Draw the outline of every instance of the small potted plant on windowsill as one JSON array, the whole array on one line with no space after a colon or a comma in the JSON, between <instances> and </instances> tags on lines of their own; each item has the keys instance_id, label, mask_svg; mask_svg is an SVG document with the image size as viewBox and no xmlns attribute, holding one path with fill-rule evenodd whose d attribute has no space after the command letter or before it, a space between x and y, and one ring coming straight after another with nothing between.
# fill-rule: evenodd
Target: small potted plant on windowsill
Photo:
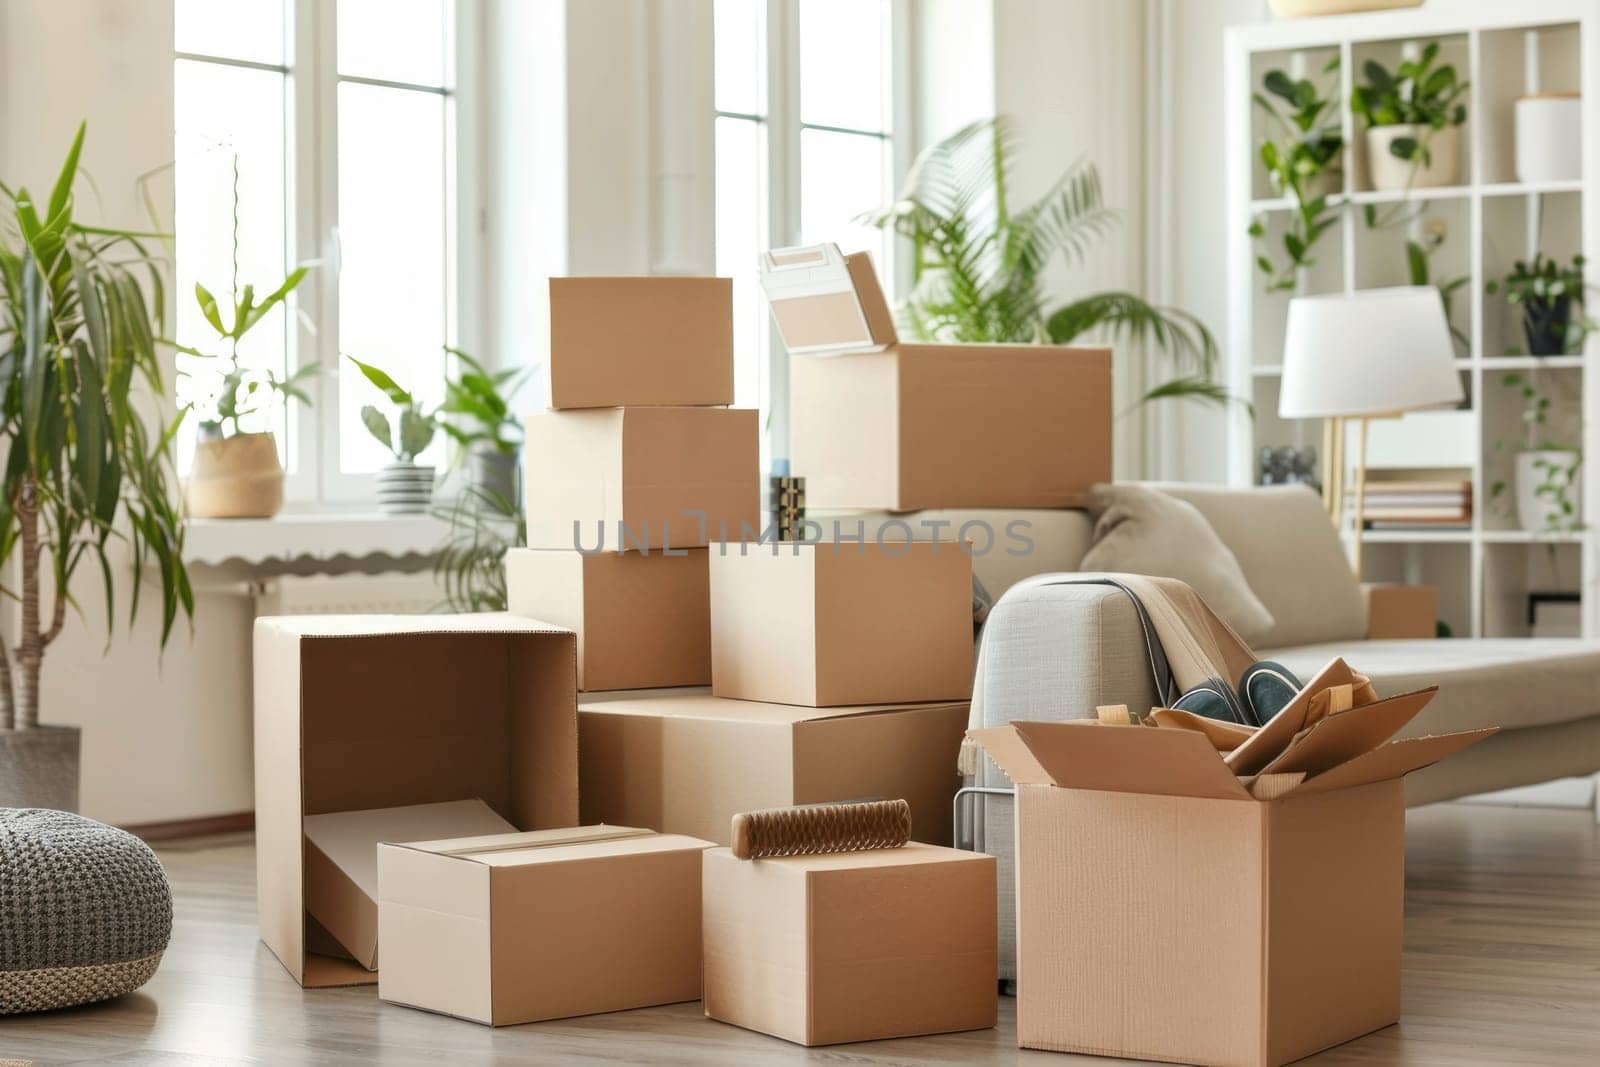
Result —
<instances>
[{"instance_id":1,"label":"small potted plant on windowsill","mask_svg":"<svg viewBox=\"0 0 1600 1067\"><path fill-rule=\"evenodd\" d=\"M1367 122L1367 163L1372 186L1380 191L1447 186L1458 181L1460 169L1460 128L1467 118L1466 106L1459 100L1470 84L1459 80L1454 67L1448 64L1433 66L1439 54L1439 43L1430 42L1417 59L1402 61L1393 73L1375 60L1368 60L1363 68L1367 83L1352 91L1352 110Z\"/></svg>"},{"instance_id":2,"label":"small potted plant on windowsill","mask_svg":"<svg viewBox=\"0 0 1600 1067\"><path fill-rule=\"evenodd\" d=\"M426 512L432 500L435 472L432 465L418 465L415 460L431 444L438 426L438 412L426 412L412 394L399 386L388 373L373 365L348 357L375 388L386 396L396 409L396 421L392 428L389 418L374 405L364 405L360 412L363 423L372 435L394 457L378 474L378 510L390 514L420 514Z\"/></svg>"},{"instance_id":3,"label":"small potted plant on windowsill","mask_svg":"<svg viewBox=\"0 0 1600 1067\"><path fill-rule=\"evenodd\" d=\"M1585 336L1597 326L1582 313L1585 292L1584 269L1586 261L1582 255L1575 256L1569 266L1564 267L1540 252L1530 261L1517 261L1512 271L1502 280L1490 280L1485 289L1491 296L1503 292L1508 303L1521 309L1522 325L1530 356L1552 356L1572 353L1580 348ZM1580 306L1579 314L1574 317L1574 303Z\"/></svg>"},{"instance_id":4,"label":"small potted plant on windowsill","mask_svg":"<svg viewBox=\"0 0 1600 1067\"><path fill-rule=\"evenodd\" d=\"M179 373L193 382L214 385L214 391L194 406L204 413L198 425L191 472L185 483L185 501L189 515L201 518L269 518L282 506L284 474L272 431L246 431L245 424L262 425L280 401L286 404L291 397L309 405L312 399L300 386L318 368L313 364L281 377L271 370L246 367L240 363L240 347L247 335L279 305L288 306L290 296L305 277L309 268L301 265L285 277L271 293L257 303L253 284L240 284L237 267L239 257L238 158L233 158L234 202L232 239L234 271L230 281L227 324L217 298L198 281L193 294L204 321L210 326L223 350L220 354L169 341L180 355Z\"/></svg>"},{"instance_id":5,"label":"small potted plant on windowsill","mask_svg":"<svg viewBox=\"0 0 1600 1067\"><path fill-rule=\"evenodd\" d=\"M457 373L446 381L446 398L439 410L442 415L457 416L459 421L441 420L439 426L462 448L469 466L469 484L482 494L496 494L514 505L517 501L517 463L521 439L521 425L511 410L511 400L532 368L519 368L490 373L477 359L459 349L445 345L445 351L458 361Z\"/></svg>"}]
</instances>

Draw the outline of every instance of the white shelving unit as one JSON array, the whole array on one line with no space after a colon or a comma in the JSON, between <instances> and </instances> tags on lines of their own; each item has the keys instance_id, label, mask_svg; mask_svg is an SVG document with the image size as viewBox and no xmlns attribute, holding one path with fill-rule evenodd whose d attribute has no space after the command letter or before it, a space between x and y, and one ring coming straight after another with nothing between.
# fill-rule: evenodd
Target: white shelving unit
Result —
<instances>
[{"instance_id":1,"label":"white shelving unit","mask_svg":"<svg viewBox=\"0 0 1600 1067\"><path fill-rule=\"evenodd\" d=\"M1519 317L1484 286L1539 249L1564 261L1580 251L1591 259L1590 281L1600 281L1600 216L1592 188L1600 173L1600 7L1598 0L1431 0L1421 8L1337 17L1281 21L1229 29L1225 52L1230 313L1226 356L1230 388L1254 401L1256 418L1237 410L1229 423L1229 478L1235 485L1255 482L1258 448L1267 445L1321 446L1321 421L1277 418L1287 293L1266 293L1249 227L1257 219L1266 227L1275 261L1283 256L1278 237L1293 205L1273 189L1257 154L1267 128L1251 97L1271 68L1334 86L1344 140L1343 188L1330 198L1341 217L1313 249L1314 265L1297 276L1299 293L1327 293L1408 283L1406 239L1436 219L1446 226L1445 242L1432 259L1433 279L1469 277L1452 302L1451 321L1469 340L1457 350L1468 405L1457 412L1416 415L1372 427L1388 441L1373 467L1472 480L1474 516L1470 530L1368 531L1364 567L1367 579L1424 582L1440 587L1442 616L1456 635L1527 636L1526 596L1532 591L1580 592L1584 636L1600 637L1600 594L1594 533L1525 533L1512 516L1512 455L1519 446L1521 399L1501 383L1506 372L1535 372L1555 402L1552 426L1584 448L1582 498L1591 523L1600 513L1600 376L1587 368L1600 348L1592 335L1582 355L1540 358L1511 354L1521 342ZM1348 103L1368 58L1388 68L1435 40L1445 61L1469 82L1460 185L1403 192L1373 191L1368 182L1364 129ZM1583 178L1575 181L1523 183L1515 180L1514 101L1528 92L1560 90L1583 94ZM1368 228L1363 206L1391 208L1405 202L1426 207L1415 223ZM1504 510L1490 501L1492 486L1505 482ZM1338 75L1314 74L1337 55Z\"/></svg>"}]
</instances>

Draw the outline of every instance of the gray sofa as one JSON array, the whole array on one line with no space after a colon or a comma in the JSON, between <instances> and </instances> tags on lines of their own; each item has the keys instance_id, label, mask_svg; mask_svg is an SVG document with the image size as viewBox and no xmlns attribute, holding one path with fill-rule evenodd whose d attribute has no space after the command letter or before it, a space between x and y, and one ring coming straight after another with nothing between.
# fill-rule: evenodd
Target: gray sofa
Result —
<instances>
[{"instance_id":1,"label":"gray sofa","mask_svg":"<svg viewBox=\"0 0 1600 1067\"><path fill-rule=\"evenodd\" d=\"M1299 486L1249 490L1166 484L1162 489L1195 505L1237 557L1247 581L1277 622L1257 652L1306 678L1335 655L1343 656L1385 695L1438 683L1439 695L1401 736L1500 726L1503 732L1444 763L1419 771L1407 780L1407 802L1413 805L1600 771L1600 641L1536 639L1367 640L1364 600L1317 495ZM1015 720L1055 720L1091 716L1098 704L1125 704L1142 713L1154 699L1139 623L1126 596L1106 586L1052 583L1046 575L1073 572L1090 544L1091 523L1084 512L985 511L901 514L920 536L929 522L951 521L939 534L950 537L966 522L980 521L999 531L1018 519L1029 523L1033 551L1012 556L999 549L974 557L974 571L996 600L982 633L981 667L975 681L987 727ZM1005 795L982 796L974 833L979 847L998 855L1001 869L1002 977L1010 978L1014 959L1011 804ZM985 758L974 785L1009 790L1009 781ZM868 528L888 520L876 515Z\"/></svg>"}]
</instances>

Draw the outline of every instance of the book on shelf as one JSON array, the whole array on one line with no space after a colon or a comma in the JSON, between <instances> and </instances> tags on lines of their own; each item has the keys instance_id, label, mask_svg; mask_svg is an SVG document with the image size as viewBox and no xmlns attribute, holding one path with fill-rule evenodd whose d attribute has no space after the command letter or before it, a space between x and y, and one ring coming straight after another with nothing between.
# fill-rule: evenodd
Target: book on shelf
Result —
<instances>
[{"instance_id":1,"label":"book on shelf","mask_svg":"<svg viewBox=\"0 0 1600 1067\"><path fill-rule=\"evenodd\" d=\"M1441 528L1469 528L1472 520L1472 484L1470 480L1396 480L1367 483L1363 504L1363 517L1369 529ZM1346 509L1353 510L1356 496L1354 488L1347 488L1345 496Z\"/></svg>"}]
</instances>

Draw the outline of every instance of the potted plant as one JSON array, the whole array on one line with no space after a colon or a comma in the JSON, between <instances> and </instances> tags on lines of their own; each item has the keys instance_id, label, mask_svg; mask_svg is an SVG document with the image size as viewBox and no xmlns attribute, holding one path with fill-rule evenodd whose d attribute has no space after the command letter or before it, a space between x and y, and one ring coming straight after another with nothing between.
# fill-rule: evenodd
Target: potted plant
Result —
<instances>
[{"instance_id":1,"label":"potted plant","mask_svg":"<svg viewBox=\"0 0 1600 1067\"><path fill-rule=\"evenodd\" d=\"M1238 401L1215 376L1220 357L1214 336L1197 317L1185 311L1150 304L1131 292L1113 291L1086 294L1047 310L1043 273L1054 257L1081 262L1096 239L1115 225L1116 215L1103 203L1098 172L1092 164L1081 161L1059 177L1042 199L1014 210L1010 206L1008 180L1015 148L1008 121L999 117L975 121L920 152L895 203L861 217L866 222L906 238L913 250L913 290L901 311L906 333L919 340L989 343L1069 343L1090 336L1144 340L1177 367L1176 376L1146 391L1139 404L1184 397L1223 406Z\"/></svg>"},{"instance_id":2,"label":"potted plant","mask_svg":"<svg viewBox=\"0 0 1600 1067\"><path fill-rule=\"evenodd\" d=\"M498 494L514 505L517 501L517 461L521 438L521 423L512 413L510 401L532 368L521 368L492 373L470 354L447 345L444 350L457 360L457 373L447 379L445 399L439 413L457 416L460 422L441 420L440 427L460 445L468 461L470 486L484 493Z\"/></svg>"},{"instance_id":3,"label":"potted plant","mask_svg":"<svg viewBox=\"0 0 1600 1067\"><path fill-rule=\"evenodd\" d=\"M1311 248L1338 219L1328 208L1328 198L1341 189L1343 173L1341 162L1344 144L1336 109L1331 108L1331 93L1320 93L1310 79L1292 79L1281 70L1273 69L1263 77L1263 92L1252 94L1255 104L1266 116L1276 132L1259 146L1260 158L1274 187L1292 200L1294 211L1282 239L1287 260L1280 269L1266 253L1258 256L1257 265L1268 278L1268 291L1293 291L1298 270L1312 265ZM1266 235L1264 226L1258 219L1250 227L1251 236L1260 241ZM1323 75L1336 74L1340 66L1337 55L1322 68Z\"/></svg>"},{"instance_id":4,"label":"potted plant","mask_svg":"<svg viewBox=\"0 0 1600 1067\"><path fill-rule=\"evenodd\" d=\"M380 368L347 356L361 372L396 408L396 423L392 428L389 418L374 405L365 405L361 410L362 421L369 431L394 457L378 474L379 511L391 514L418 514L426 512L432 499L435 470L432 465L420 466L415 461L433 440L438 426L438 412L425 412L419 402Z\"/></svg>"},{"instance_id":5,"label":"potted plant","mask_svg":"<svg viewBox=\"0 0 1600 1067\"><path fill-rule=\"evenodd\" d=\"M165 393L156 339L163 334L160 263L143 250L143 234L84 225L75 220L73 189L85 131L81 124L47 202L37 203L25 189L0 186L0 204L8 216L0 234L0 441L9 457L0 470L0 569L17 562L0 583L0 599L16 599L19 609L13 647L0 640L0 807L77 807L79 734L76 727L40 726L42 666L47 650L64 629L73 580L84 563L103 577L108 627L112 627L114 570L131 564L135 574L153 577L160 590L163 647L180 612L192 618L193 596L183 560L183 519L171 495L171 440L178 424L151 423L149 399ZM141 602L134 596L127 612L131 626Z\"/></svg>"},{"instance_id":6,"label":"potted plant","mask_svg":"<svg viewBox=\"0 0 1600 1067\"><path fill-rule=\"evenodd\" d=\"M1522 447L1514 457L1515 513L1520 528L1532 532L1569 532L1582 529L1580 484L1578 476L1582 461L1581 450L1556 444L1545 436L1552 402L1538 387L1532 377L1510 372L1501 379L1503 385L1517 392L1523 403L1521 418L1523 433ZM1503 508L1506 485L1502 480L1490 487L1491 502ZM1497 448L1503 448L1503 442L1497 442Z\"/></svg>"},{"instance_id":7,"label":"potted plant","mask_svg":"<svg viewBox=\"0 0 1600 1067\"><path fill-rule=\"evenodd\" d=\"M1582 305L1585 294L1584 268L1586 261L1582 255L1576 255L1569 266L1564 267L1539 252L1531 262L1518 260L1512 271L1501 280L1492 280L1486 284L1486 291L1493 296L1503 290L1508 303L1521 309L1524 334L1530 355L1539 356L1561 355L1576 351L1595 324L1582 314L1573 316L1574 301Z\"/></svg>"},{"instance_id":8,"label":"potted plant","mask_svg":"<svg viewBox=\"0 0 1600 1067\"><path fill-rule=\"evenodd\" d=\"M1352 110L1367 122L1367 160L1372 187L1379 190L1445 186L1458 181L1460 154L1460 127L1466 120L1466 106L1459 100L1468 88L1450 64L1435 66L1440 44L1430 41L1417 59L1402 61L1393 73L1372 59L1362 67L1367 83L1352 90Z\"/></svg>"},{"instance_id":9,"label":"potted plant","mask_svg":"<svg viewBox=\"0 0 1600 1067\"><path fill-rule=\"evenodd\" d=\"M308 272L304 266L295 269L258 303L253 285L240 283L238 275L238 159L234 159L233 261L226 324L217 298L197 281L194 295L203 318L224 350L219 354L184 345L173 345L190 363L179 370L194 380L206 375L216 389L199 407L207 409L199 424L191 472L185 486L185 499L190 516L208 518L264 518L274 516L282 505L284 474L272 431L246 432L246 421L266 414L278 402L293 398L308 404L312 401L299 385L318 368L310 364L283 378L268 369L248 369L240 364L239 349L246 335L276 307L286 302Z\"/></svg>"}]
</instances>

